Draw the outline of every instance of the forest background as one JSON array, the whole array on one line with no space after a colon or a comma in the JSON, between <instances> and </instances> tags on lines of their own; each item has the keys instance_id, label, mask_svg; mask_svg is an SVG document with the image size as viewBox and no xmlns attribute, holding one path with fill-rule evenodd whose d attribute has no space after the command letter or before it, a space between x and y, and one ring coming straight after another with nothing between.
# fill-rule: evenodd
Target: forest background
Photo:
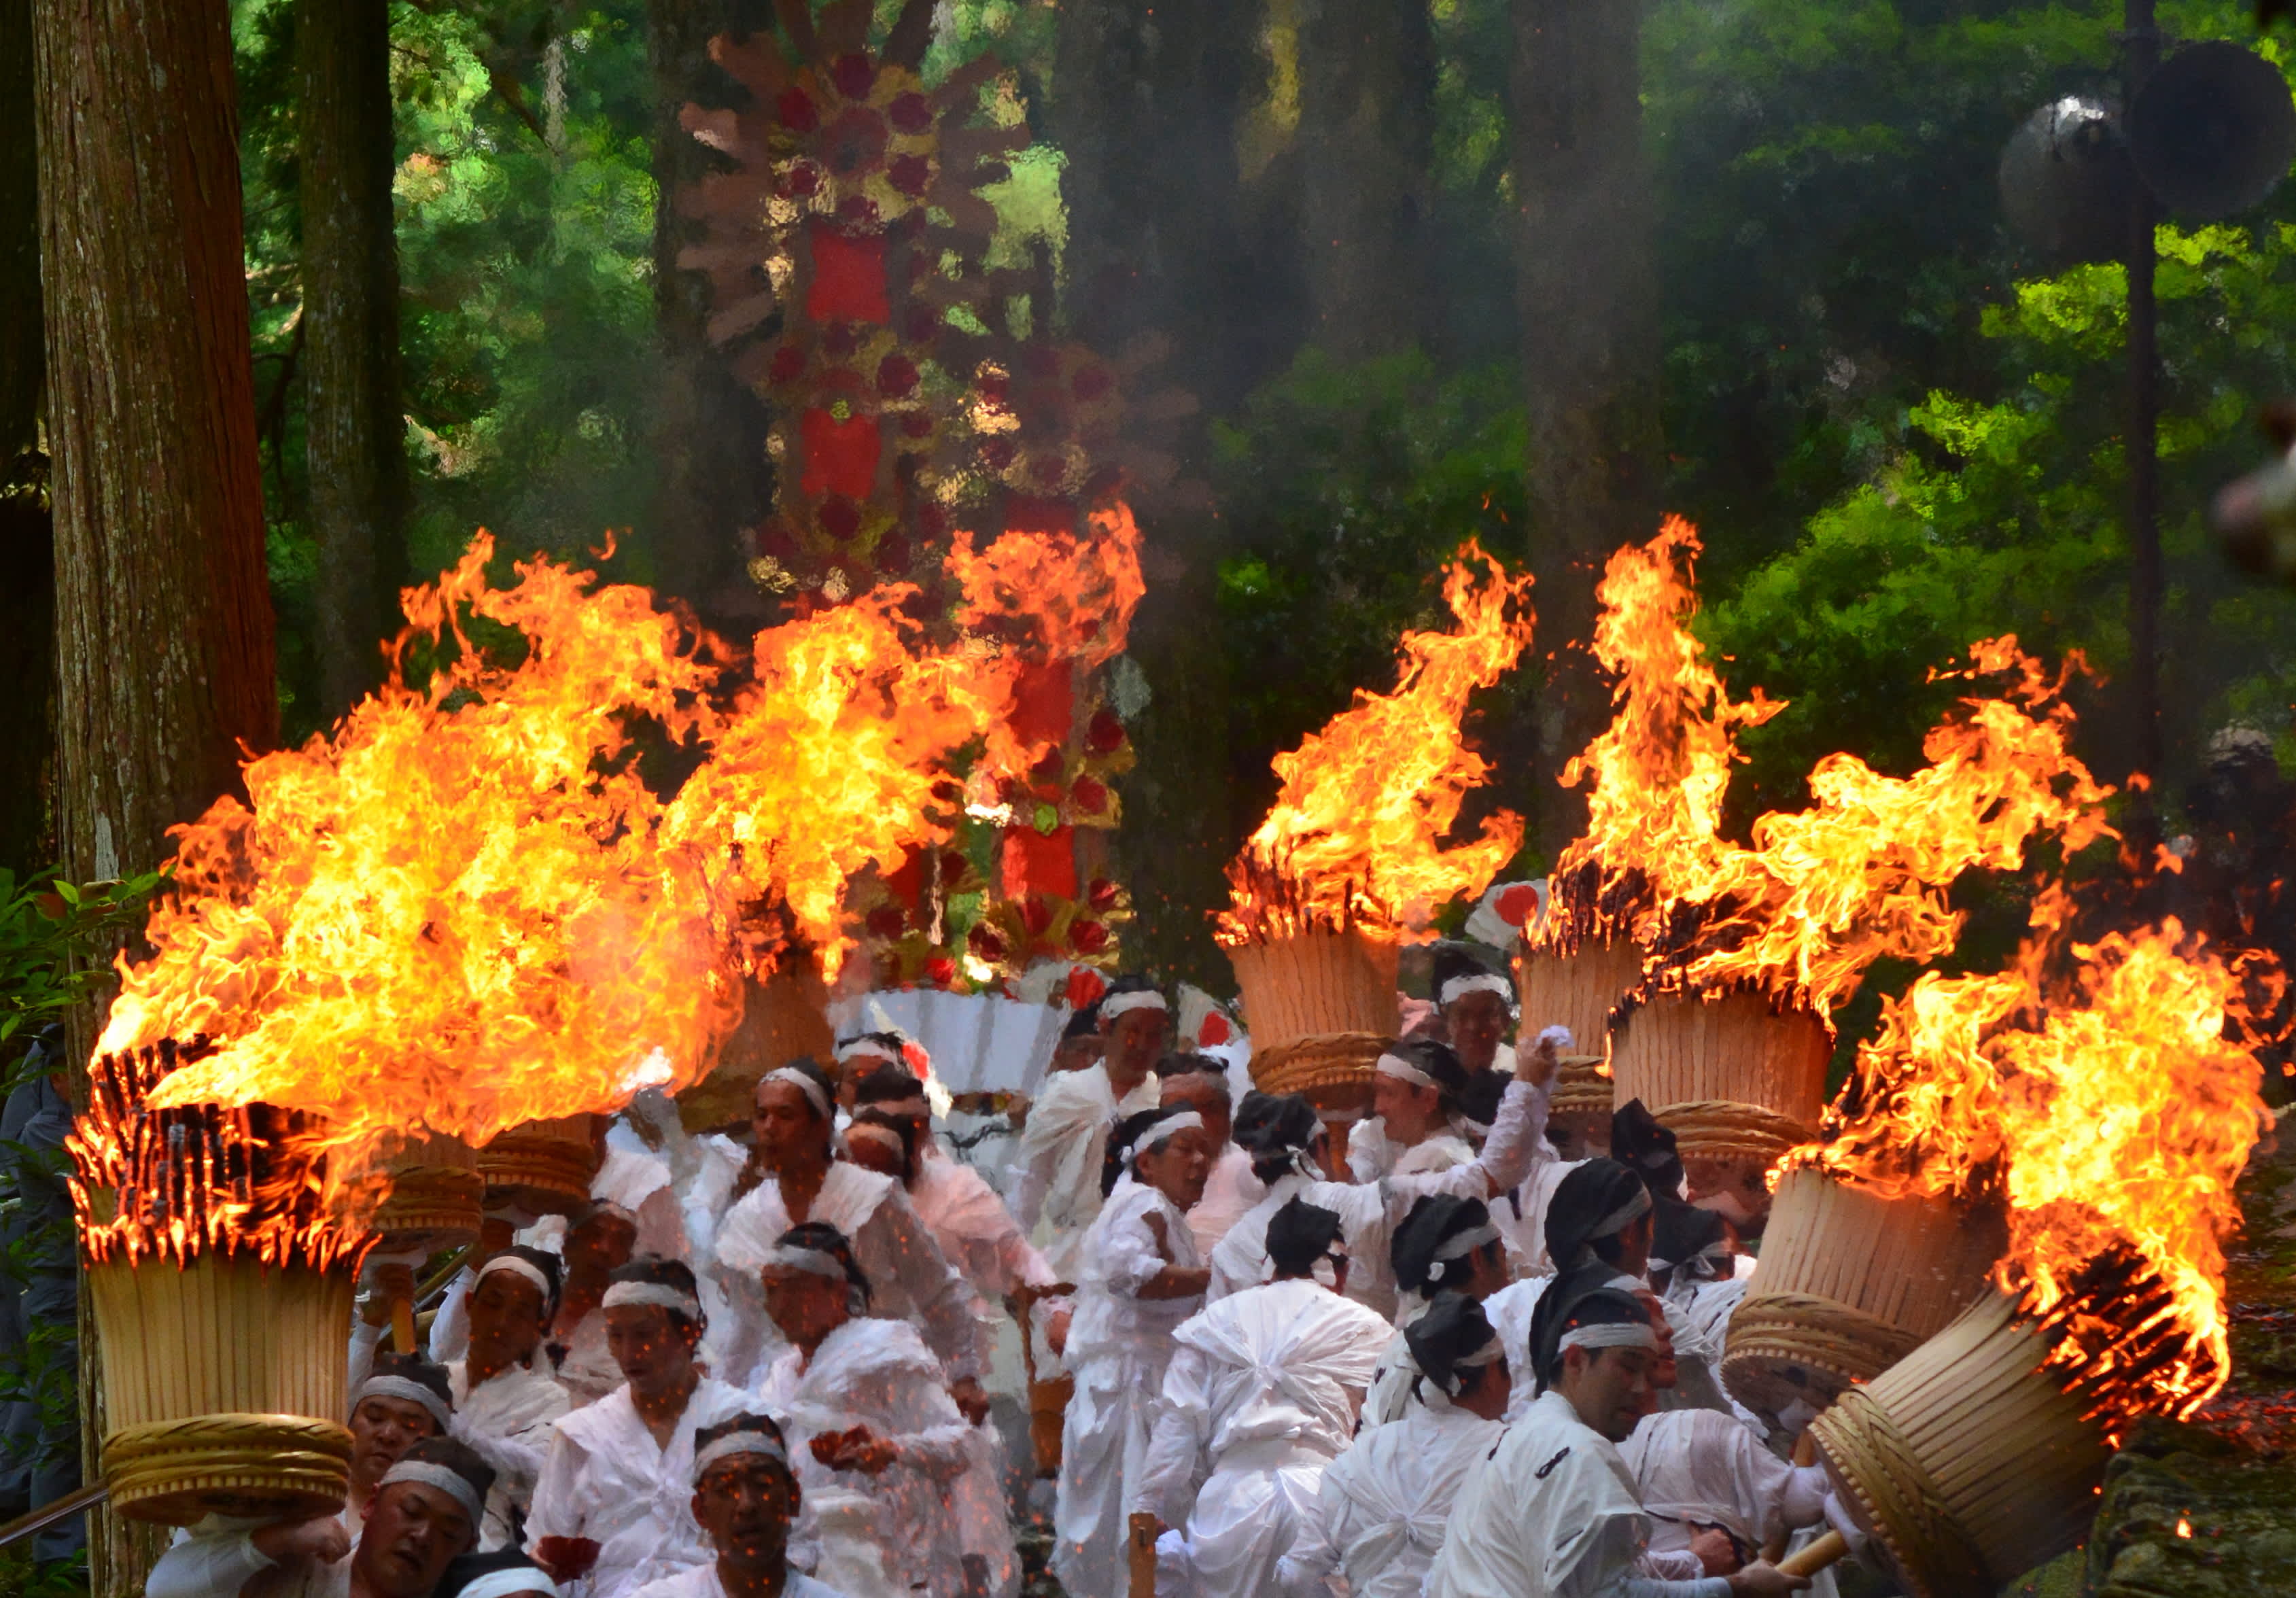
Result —
<instances>
[{"instance_id":1,"label":"forest background","mask_svg":"<svg viewBox=\"0 0 2296 1598\"><path fill-rule=\"evenodd\" d=\"M1014 69L1034 141L996 191L1002 262L1049 244L1080 318L1112 275L1128 303L1103 324L1160 329L1171 342L1157 374L1201 403L1174 443L1200 495L1146 509L1151 591L1128 666L1140 766L1127 780L1119 863L1140 905L1135 955L1225 988L1205 929L1219 870L1273 792L1268 759L1389 672L1397 633L1440 619L1433 576L1464 537L1542 572L1540 657L1584 637L1585 597L1548 577L1679 510L1703 532L1702 630L1738 693L1758 684L1792 709L1747 738L1734 818L1800 802L1801 774L1836 748L1903 771L1954 689L1929 679L1976 638L2012 631L2047 660L2087 657L2085 754L2111 779L2136 764L2133 732L2113 698L2129 652L2121 465L2123 272L2112 264L2047 274L2003 226L1993 176L2003 140L2043 100L2114 88L2120 0L1661 0L1592 26L1555 0L1187 0L1156 10L1098 0L943 0L928 76L989 53ZM373 675L383 618L328 616L323 553L351 526L386 589L434 574L483 525L511 557L539 549L583 561L615 529L612 576L694 594L680 549L758 519L771 489L758 402L699 359L664 187L700 169L676 108L735 98L702 41L773 24L755 0L399 0L389 6L388 102L299 68L292 0L232 0L247 282L281 738L309 736ZM2276 768L2296 761L2291 598L2233 573L2203 532L2206 496L2261 455L2249 419L2296 384L2296 184L2230 225L2161 228L2166 754L2156 778L2169 833L2209 825L2230 750L2249 807L2285 807ZM304 152L314 119L391 163L403 472L314 489L305 310L315 229ZM43 436L9 406L0 641L18 682L52 683ZM1487 795L1534 818L1520 872L1535 872L1570 832L1542 660L1492 694L1476 729L1501 765ZM59 857L45 693L8 708L0 863L26 873ZM1591 408L1650 469L1581 527L1562 526L1586 479L1542 447L1569 405ZM2258 38L2248 6L2178 2L2161 8L2170 38ZM1525 178L1562 96L1577 103L1578 170ZM1612 339L1594 394L1554 391L1582 324ZM1576 58L1539 60L1526 40L1574 25ZM1578 184L1566 225L1526 226L1535 207ZM21 303L24 250L0 250Z\"/></svg>"}]
</instances>

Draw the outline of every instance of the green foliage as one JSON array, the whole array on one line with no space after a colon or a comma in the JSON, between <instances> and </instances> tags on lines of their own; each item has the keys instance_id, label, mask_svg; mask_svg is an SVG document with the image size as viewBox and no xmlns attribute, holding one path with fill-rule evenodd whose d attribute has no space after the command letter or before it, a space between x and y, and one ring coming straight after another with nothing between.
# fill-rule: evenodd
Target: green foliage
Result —
<instances>
[{"instance_id":1,"label":"green foliage","mask_svg":"<svg viewBox=\"0 0 2296 1598\"><path fill-rule=\"evenodd\" d=\"M0 1075L0 1098L17 1085L12 1065L43 1028L62 1020L65 1012L91 994L109 976L105 965L90 958L140 926L163 874L156 873L123 881L79 886L45 875L20 882L13 873L0 867L0 1061L11 1062L11 1071Z\"/></svg>"},{"instance_id":2,"label":"green foliage","mask_svg":"<svg viewBox=\"0 0 2296 1598\"><path fill-rule=\"evenodd\" d=\"M1356 687L1391 684L1396 637L1407 627L1447 624L1439 593L1439 566L1472 536L1503 559L1512 551L1522 504L1523 420L1505 368L1446 374L1417 352L1346 367L1311 349L1284 376L1253 396L1239 417L1214 426L1225 553L1218 576L1218 642L1226 663L1233 768L1241 790L1263 800L1274 792L1267 760L1345 706Z\"/></svg>"}]
</instances>

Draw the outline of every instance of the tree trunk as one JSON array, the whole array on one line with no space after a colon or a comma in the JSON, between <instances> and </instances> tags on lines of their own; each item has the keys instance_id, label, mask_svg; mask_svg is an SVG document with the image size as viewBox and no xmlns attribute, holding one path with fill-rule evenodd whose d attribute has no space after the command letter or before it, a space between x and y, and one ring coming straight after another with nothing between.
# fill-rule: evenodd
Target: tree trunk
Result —
<instances>
[{"instance_id":1,"label":"tree trunk","mask_svg":"<svg viewBox=\"0 0 2296 1598\"><path fill-rule=\"evenodd\" d=\"M332 722L381 680L381 644L400 624L397 591L407 576L404 523L408 496L398 344L398 282L392 197L395 135L390 89L389 0L302 0L296 16L304 332L303 356L309 514L317 548L316 617L323 716Z\"/></svg>"},{"instance_id":2,"label":"tree trunk","mask_svg":"<svg viewBox=\"0 0 2296 1598\"><path fill-rule=\"evenodd\" d=\"M0 679L14 686L0 707L0 865L25 873L54 863L48 801L53 733L53 538L45 495L45 460L35 453L44 362L32 56L29 48L0 49ZM30 0L0 0L0 39L24 40L30 31Z\"/></svg>"},{"instance_id":3,"label":"tree trunk","mask_svg":"<svg viewBox=\"0 0 2296 1598\"><path fill-rule=\"evenodd\" d=\"M1303 174L1303 246L1312 341L1329 353L1349 362L1410 348L1436 320L1428 314L1424 229L1431 174L1435 61L1431 21L1425 0L1306 0L1300 34L1300 152Z\"/></svg>"},{"instance_id":4,"label":"tree trunk","mask_svg":"<svg viewBox=\"0 0 2296 1598\"><path fill-rule=\"evenodd\" d=\"M719 33L743 35L772 27L771 0L648 0L648 47L655 92L654 173L658 187L653 259L660 362L655 445L661 470L652 514L658 586L691 604L705 622L740 634L765 618L763 597L747 578L748 530L764 520L771 505L772 475L765 447L768 418L764 404L732 374L726 357L705 337L711 300L706 275L677 267L678 252L699 237L698 225L681 214L676 196L720 160L677 123L682 105L728 106L745 97L742 88L709 59L708 41Z\"/></svg>"},{"instance_id":5,"label":"tree trunk","mask_svg":"<svg viewBox=\"0 0 2296 1598\"><path fill-rule=\"evenodd\" d=\"M102 879L151 867L166 853L168 826L193 817L237 782L237 745L268 746L277 729L273 626L266 578L243 258L234 91L227 0L33 0L42 261L47 310L47 410L53 470L60 736L57 801L66 867L76 879ZM91 1582L100 1598L137 1594L157 1538L109 1517L92 1517ZM99 1349L84 1319L81 1404L91 1469L103 1415ZM79 1016L73 1053L84 1058L94 1018Z\"/></svg>"},{"instance_id":6,"label":"tree trunk","mask_svg":"<svg viewBox=\"0 0 2296 1598\"><path fill-rule=\"evenodd\" d=\"M1245 248L1236 135L1250 86L1259 71L1251 45L1259 8L1240 0L1072 0L1061 7L1054 94L1041 125L1065 158L1062 193L1068 213L1063 313L1070 328L1083 341L1111 353L1136 333L1155 330L1173 339L1174 359L1156 375L1194 394L1209 415L1226 413L1292 348L1279 275Z\"/></svg>"},{"instance_id":7,"label":"tree trunk","mask_svg":"<svg viewBox=\"0 0 2296 1598\"><path fill-rule=\"evenodd\" d=\"M1538 711L1542 772L1550 779L1607 722L1608 692L1586 649L1595 613L1594 588L1610 551L1654 531L1662 445L1658 402L1660 358L1650 178L1641 149L1638 58L1640 0L1513 0L1514 46L1511 86L1514 183L1521 214L1518 284L1528 415L1529 516L1542 636L1555 654ZM1584 803L1559 794L1541 809L1538 840L1551 853L1582 830Z\"/></svg>"}]
</instances>

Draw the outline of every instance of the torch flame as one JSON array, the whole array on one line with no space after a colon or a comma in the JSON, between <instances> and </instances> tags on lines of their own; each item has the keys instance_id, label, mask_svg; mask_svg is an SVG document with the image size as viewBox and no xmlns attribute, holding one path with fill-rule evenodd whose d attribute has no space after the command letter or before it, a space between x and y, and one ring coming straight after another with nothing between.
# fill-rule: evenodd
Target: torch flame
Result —
<instances>
[{"instance_id":1,"label":"torch flame","mask_svg":"<svg viewBox=\"0 0 2296 1598\"><path fill-rule=\"evenodd\" d=\"M1444 848L1466 792L1485 780L1490 765L1465 743L1459 729L1472 692L1496 682L1531 639L1530 578L1512 578L1472 540L1446 573L1444 597L1458 623L1456 631L1405 633L1397 688L1385 695L1357 690L1353 705L1273 764L1283 784L1275 806L1229 869L1233 905L1218 918L1216 938L1232 946L1267 937L1274 917L1303 926L1365 925L1392 936L1420 934L1440 906L1461 894L1480 891L1520 847L1523 822L1505 810L1487 818L1476 840Z\"/></svg>"},{"instance_id":2,"label":"torch flame","mask_svg":"<svg viewBox=\"0 0 2296 1598\"><path fill-rule=\"evenodd\" d=\"M847 879L947 839L964 791L955 765L969 752L992 771L1022 772L1034 756L1007 729L1018 660L978 639L939 650L905 612L915 591L891 587L758 635L747 658L657 607L650 594L542 560L519 564L511 587L488 585L492 541L481 533L456 567L403 597L410 625L392 646L390 681L325 737L247 763L248 804L226 797L177 834L175 881L145 930L153 956L120 968L122 988L97 1049L107 1056L202 1040L135 1081L109 1128L82 1122L92 1150L119 1145L142 1111L262 1103L316 1115L331 1213L355 1213L372 1199L372 1171L404 1138L427 1130L478 1143L531 1119L617 1110L641 1086L681 1086L705 1073L741 1015L742 975L766 976L790 941L808 944L835 971ZM1129 549L1119 537L1106 570L1077 561L1030 591L1062 606L1062 624L1120 640L1136 588L1119 580ZM632 728L649 721L701 762L671 795L643 781ZM522 635L524 653L507 665L477 645L467 615ZM1029 570L1028 561L994 545L978 557L982 572ZM439 661L417 686L416 663Z\"/></svg>"},{"instance_id":3,"label":"torch flame","mask_svg":"<svg viewBox=\"0 0 2296 1598\"><path fill-rule=\"evenodd\" d=\"M1123 652L1131 613L1145 590L1140 562L1141 538L1128 506L1119 504L1090 515L1091 538L1063 531L1007 530L987 549L976 554L970 531L957 531L944 562L968 595L956 612L959 625L980 629L1018 623L1034 648L1049 660L1074 660L1086 669Z\"/></svg>"}]
</instances>

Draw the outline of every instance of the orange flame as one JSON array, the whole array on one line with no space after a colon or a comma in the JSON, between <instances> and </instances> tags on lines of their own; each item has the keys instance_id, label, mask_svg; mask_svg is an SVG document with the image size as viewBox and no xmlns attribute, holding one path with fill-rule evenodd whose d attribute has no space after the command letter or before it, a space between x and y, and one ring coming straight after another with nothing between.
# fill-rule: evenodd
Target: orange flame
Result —
<instances>
[{"instance_id":1,"label":"orange flame","mask_svg":"<svg viewBox=\"0 0 2296 1598\"><path fill-rule=\"evenodd\" d=\"M1611 555L1596 594L1601 604L1592 646L1596 660L1616 676L1614 720L1562 773L1563 786L1587 786L1587 832L1561 852L1554 876L1570 902L1548 916L1546 937L1627 934L1646 947L1655 936L1656 894L1712 877L1727 846L1719 834L1737 728L1761 725L1786 707L1756 690L1748 701L1733 701L1686 625L1698 608L1690 567L1701 546L1694 527L1680 516L1669 516L1648 545L1622 546Z\"/></svg>"},{"instance_id":2,"label":"orange flame","mask_svg":"<svg viewBox=\"0 0 2296 1598\"><path fill-rule=\"evenodd\" d=\"M154 956L130 967L98 1047L104 1054L204 1038L204 1053L141 1085L150 1108L266 1103L321 1117L331 1206L357 1211L372 1170L402 1136L430 1131L477 1143L530 1119L617 1109L641 1086L679 1086L704 1074L741 1014L741 974L766 975L780 946L744 947L762 907L836 969L846 881L869 865L890 869L913 847L945 841L963 792L955 764L969 750L990 771L1021 772L1033 756L1006 729L1017 660L977 640L939 651L902 611L914 591L891 587L758 635L747 660L655 606L651 594L537 559L506 589L487 582L493 542L481 533L455 568L404 597L410 625L393 646L391 681L324 738L247 764L248 805L226 798L178 833L175 890L155 907L146 934ZM642 781L632 728L649 720L702 761L669 796ZM1068 626L1120 638L1136 590L1114 581L1064 602ZM522 635L525 652L506 665L475 645L466 615ZM982 572L1026 568L994 545L979 558ZM412 686L411 663L435 652L445 661Z\"/></svg>"},{"instance_id":3,"label":"orange flame","mask_svg":"<svg viewBox=\"0 0 2296 1598\"><path fill-rule=\"evenodd\" d=\"M1512 579L1472 540L1447 572L1443 594L1459 625L1455 632L1407 632L1400 641L1398 685L1388 695L1357 690L1353 705L1273 765L1283 783L1275 804L1229 870L1233 905L1218 917L1215 937L1232 946L1267 936L1273 919L1334 928L1356 922L1393 934L1419 933L1444 902L1482 889L1520 847L1523 822L1506 811L1487 819L1477 840L1443 848L1467 791L1482 782L1491 767L1463 741L1460 726L1471 694L1510 669L1531 637L1530 577Z\"/></svg>"},{"instance_id":4,"label":"orange flame","mask_svg":"<svg viewBox=\"0 0 2296 1598\"><path fill-rule=\"evenodd\" d=\"M965 588L968 599L957 610L958 623L971 628L1020 622L1046 659L1074 659L1087 669L1123 652L1131 612L1145 591L1140 563L1141 537L1128 508L1120 504L1090 515L1091 538L1062 531L1010 530L977 555L970 531L956 532L944 564Z\"/></svg>"},{"instance_id":5,"label":"orange flame","mask_svg":"<svg viewBox=\"0 0 2296 1598\"><path fill-rule=\"evenodd\" d=\"M1950 979L1927 973L1884 1012L1880 1036L1861 1052L1857 1076L1828 1115L1827 1142L1792 1151L1787 1161L1816 1165L1883 1192L1955 1196L1998 1189L2010 1212L2010 1246L1998 1276L2040 1316L2066 1309L2053 1364L2080 1381L2112 1415L2190 1411L2222 1386L2228 1369L2220 1240L2240 1221L2233 1188L2258 1135L2261 1071L2250 1050L2226 1037L2227 1017L2237 1022L2243 979L2173 921L2071 947L2071 976L2046 981L2065 901L2053 890L2036 911L2043 929L2008 972ZM2123 1315L2079 1304L2096 1261L2118 1254L2134 1258L2148 1305Z\"/></svg>"},{"instance_id":6,"label":"orange flame","mask_svg":"<svg viewBox=\"0 0 2296 1598\"><path fill-rule=\"evenodd\" d=\"M1594 651L1618 677L1613 723L1564 769L1564 783L1588 784L1589 828L1560 856L1554 906L1539 941L1566 950L1585 938L1627 934L1651 954L1646 972L1667 989L1761 988L1775 999L1829 1015L1879 955L1927 961L1952 948L1962 920L1947 906L1943 890L1971 867L2015 868L2035 834L2055 833L2070 850L2108 832L2101 807L2108 793L2069 750L2072 713L2062 698L2064 678L2051 679L2007 637L1974 645L1968 676L2013 674L2000 698L1970 698L1925 740L1929 766L1906 778L1883 777L1850 754L1827 756L1809 776L1813 804L1802 812L1766 814L1752 825L1751 848L1722 837L1719 825L1739 729L1762 725L1784 706L1760 694L1734 702L1686 626L1697 605L1688 570L1699 542L1689 523L1670 516L1650 544L1620 549L1605 569Z\"/></svg>"}]
</instances>

